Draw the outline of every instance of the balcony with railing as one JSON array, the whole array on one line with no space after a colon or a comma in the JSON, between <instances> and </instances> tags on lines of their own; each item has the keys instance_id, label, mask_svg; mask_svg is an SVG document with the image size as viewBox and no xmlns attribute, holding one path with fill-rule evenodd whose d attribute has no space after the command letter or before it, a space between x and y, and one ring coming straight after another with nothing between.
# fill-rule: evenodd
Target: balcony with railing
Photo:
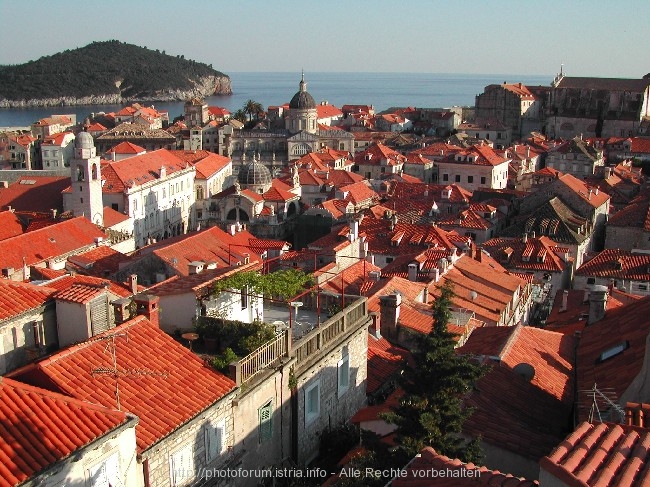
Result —
<instances>
[{"instance_id":1,"label":"balcony with railing","mask_svg":"<svg viewBox=\"0 0 650 487\"><path fill-rule=\"evenodd\" d=\"M296 340L289 329L280 330L274 338L245 357L231 364L230 369L231 378L239 385L246 383L258 374L276 365L284 358L295 358L294 372L298 374L323 356L328 353L359 329L368 325L370 319L367 309L367 298L359 297L353 301L342 310Z\"/></svg>"}]
</instances>

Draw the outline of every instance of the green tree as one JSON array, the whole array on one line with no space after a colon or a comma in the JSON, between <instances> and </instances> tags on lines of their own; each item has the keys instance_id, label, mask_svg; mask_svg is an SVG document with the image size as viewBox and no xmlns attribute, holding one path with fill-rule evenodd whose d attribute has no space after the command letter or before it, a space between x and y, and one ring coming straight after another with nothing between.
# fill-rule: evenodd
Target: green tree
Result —
<instances>
[{"instance_id":1,"label":"green tree","mask_svg":"<svg viewBox=\"0 0 650 487\"><path fill-rule=\"evenodd\" d=\"M452 282L448 281L439 288L440 294L432 306L434 321L433 331L420 337L417 349L413 353L415 366L407 369L402 384L405 394L398 405L392 412L385 415L385 419L397 426L397 440L401 448L399 449L405 460L412 458L425 447L432 447L439 453L468 462L478 462L481 457L478 438L468 442L460 436L464 421L471 415L472 410L463 406L463 396L470 391L474 383L484 374L485 369L471 361L469 357L455 354L455 335L448 330L447 325L451 316L451 305L454 295Z\"/></svg>"},{"instance_id":2,"label":"green tree","mask_svg":"<svg viewBox=\"0 0 650 487\"><path fill-rule=\"evenodd\" d=\"M311 275L305 273L299 269L286 269L267 274L261 274L256 271L247 271L239 272L225 279L220 280L215 284L214 291L218 293L228 289L247 290L252 293L262 295L266 297L278 297L285 300L295 296L312 284L313 280Z\"/></svg>"},{"instance_id":3,"label":"green tree","mask_svg":"<svg viewBox=\"0 0 650 487\"><path fill-rule=\"evenodd\" d=\"M262 104L251 99L249 99L245 104L243 108L244 113L247 115L249 121L258 120L264 111L263 105Z\"/></svg>"},{"instance_id":4,"label":"green tree","mask_svg":"<svg viewBox=\"0 0 650 487\"><path fill-rule=\"evenodd\" d=\"M247 122L247 117L246 112L242 109L237 109L230 117L243 123Z\"/></svg>"}]
</instances>

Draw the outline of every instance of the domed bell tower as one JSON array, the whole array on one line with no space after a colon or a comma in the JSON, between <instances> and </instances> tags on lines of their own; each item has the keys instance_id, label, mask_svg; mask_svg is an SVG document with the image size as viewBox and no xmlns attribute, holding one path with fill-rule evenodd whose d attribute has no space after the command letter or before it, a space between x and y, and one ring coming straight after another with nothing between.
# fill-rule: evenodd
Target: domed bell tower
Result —
<instances>
[{"instance_id":1,"label":"domed bell tower","mask_svg":"<svg viewBox=\"0 0 650 487\"><path fill-rule=\"evenodd\" d=\"M74 158L70 161L72 197L72 210L75 217L84 216L97 225L103 226L103 211L102 186L100 164L100 157L96 155L96 150L92 136L84 131L77 134L75 139Z\"/></svg>"}]
</instances>

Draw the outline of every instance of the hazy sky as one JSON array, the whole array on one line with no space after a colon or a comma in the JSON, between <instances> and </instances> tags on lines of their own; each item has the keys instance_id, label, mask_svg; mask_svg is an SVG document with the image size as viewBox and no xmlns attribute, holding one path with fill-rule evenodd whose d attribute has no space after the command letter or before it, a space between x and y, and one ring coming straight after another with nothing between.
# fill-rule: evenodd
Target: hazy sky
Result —
<instances>
[{"instance_id":1,"label":"hazy sky","mask_svg":"<svg viewBox=\"0 0 650 487\"><path fill-rule=\"evenodd\" d=\"M53 1L0 0L0 64L21 63L64 50L83 46L93 41L114 39L211 64L225 73L247 71L310 72L402 72L554 75L563 63L567 75L640 78L650 71L650 30L647 26L649 0L582 0L546 0L535 2L528 0L344 0L315 1L311 0L193 0L188 2L163 0Z\"/></svg>"}]
</instances>

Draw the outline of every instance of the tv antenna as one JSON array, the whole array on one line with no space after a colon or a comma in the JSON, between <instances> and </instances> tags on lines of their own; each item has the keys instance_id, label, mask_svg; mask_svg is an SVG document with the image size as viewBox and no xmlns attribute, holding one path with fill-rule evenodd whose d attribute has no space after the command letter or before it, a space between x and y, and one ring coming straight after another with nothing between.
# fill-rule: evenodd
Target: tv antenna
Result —
<instances>
[{"instance_id":1,"label":"tv antenna","mask_svg":"<svg viewBox=\"0 0 650 487\"><path fill-rule=\"evenodd\" d=\"M167 378L168 371L161 372L144 369L134 369L118 368L117 364L116 349L116 338L124 337L128 343L128 331L121 333L116 333L96 338L96 340L101 340L106 341L105 351L110 353L112 361L111 367L98 367L91 370L91 376L103 375L112 376L115 380L115 395L117 406L117 410L121 411L121 406L119 390L119 379L123 377L160 376Z\"/></svg>"},{"instance_id":2,"label":"tv antenna","mask_svg":"<svg viewBox=\"0 0 650 487\"><path fill-rule=\"evenodd\" d=\"M592 388L593 389L580 391L587 394L592 400L589 413L589 423L594 421L596 414L598 422L603 422L602 416L600 410L601 406L613 412L618 413L619 417L619 423L623 424L625 421L625 411L620 405L615 402L616 398L616 393L612 388L602 389L598 389L595 382Z\"/></svg>"}]
</instances>

